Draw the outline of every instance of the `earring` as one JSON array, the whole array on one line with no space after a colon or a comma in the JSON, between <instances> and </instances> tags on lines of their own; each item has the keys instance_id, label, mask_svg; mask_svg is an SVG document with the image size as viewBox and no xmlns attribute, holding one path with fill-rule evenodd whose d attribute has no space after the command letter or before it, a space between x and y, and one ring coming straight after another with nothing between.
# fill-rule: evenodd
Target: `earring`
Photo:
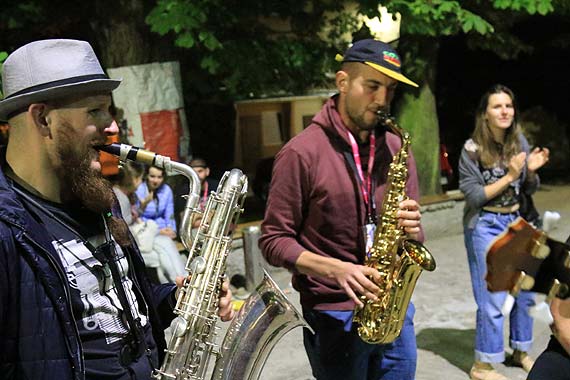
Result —
<instances>
[{"instance_id":1,"label":"earring","mask_svg":"<svg viewBox=\"0 0 570 380\"><path fill-rule=\"evenodd\" d=\"M51 128L49 126L45 125L43 126L42 127L42 134L47 137L49 137L49 139L53 139L51 132Z\"/></svg>"}]
</instances>

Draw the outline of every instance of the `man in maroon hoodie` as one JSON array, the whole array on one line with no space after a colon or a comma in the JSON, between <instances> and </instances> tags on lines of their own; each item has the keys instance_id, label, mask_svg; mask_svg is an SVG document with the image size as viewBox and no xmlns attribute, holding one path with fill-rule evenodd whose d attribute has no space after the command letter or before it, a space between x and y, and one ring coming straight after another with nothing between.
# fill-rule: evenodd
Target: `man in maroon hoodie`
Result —
<instances>
[{"instance_id":1,"label":"man in maroon hoodie","mask_svg":"<svg viewBox=\"0 0 570 380\"><path fill-rule=\"evenodd\" d=\"M276 156L260 244L264 256L271 264L289 269L293 274L293 285L300 293L304 316L315 332L314 336L305 329L304 344L315 377L319 380L362 380L366 379L411 380L415 377L417 354L413 322L414 306L410 303L400 337L390 344L372 345L361 340L352 321L354 307L362 305L359 295L375 300L379 291L380 274L377 270L363 265L366 249L370 246L378 213L381 209L389 163L401 144L401 139L378 122L377 110L388 111L398 82L418 87L401 73L399 56L391 46L382 42L368 39L355 42L344 54L341 70L336 73L336 85L339 93L328 100L307 129L292 139ZM410 239L423 240L418 202L419 192L415 162L411 154L408 160L407 199L399 203L398 222Z\"/></svg>"}]
</instances>

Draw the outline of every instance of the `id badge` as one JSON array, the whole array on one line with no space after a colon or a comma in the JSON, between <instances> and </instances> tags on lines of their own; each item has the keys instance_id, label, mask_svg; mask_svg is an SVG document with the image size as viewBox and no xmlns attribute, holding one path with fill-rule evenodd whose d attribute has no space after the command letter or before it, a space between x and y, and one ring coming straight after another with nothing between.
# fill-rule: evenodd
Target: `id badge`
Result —
<instances>
[{"instance_id":1,"label":"id badge","mask_svg":"<svg viewBox=\"0 0 570 380\"><path fill-rule=\"evenodd\" d=\"M374 240L374 233L376 228L376 224L370 223L363 226L363 233L365 240L365 248L366 256L369 257L371 248L372 248Z\"/></svg>"}]
</instances>

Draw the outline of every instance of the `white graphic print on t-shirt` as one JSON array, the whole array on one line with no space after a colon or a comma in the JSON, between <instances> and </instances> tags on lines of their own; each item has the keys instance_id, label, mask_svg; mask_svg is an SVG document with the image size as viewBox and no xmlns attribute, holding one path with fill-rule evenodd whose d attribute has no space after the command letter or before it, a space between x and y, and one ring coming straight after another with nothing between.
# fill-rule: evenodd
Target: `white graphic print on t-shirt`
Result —
<instances>
[{"instance_id":1,"label":"white graphic print on t-shirt","mask_svg":"<svg viewBox=\"0 0 570 380\"><path fill-rule=\"evenodd\" d=\"M121 305L109 267L100 263L82 242L75 239L67 242L53 241L52 243L59 255L64 266L70 286L78 291L84 307L82 315L78 323L82 323L85 329L90 330L100 329L104 332L107 344L123 339L127 335L128 330L120 316ZM120 246L115 244L116 253L119 259L117 263L128 300L135 318L140 317L143 327L147 322L146 316L140 314L135 295L132 290L133 283L127 275L128 269L128 262Z\"/></svg>"}]
</instances>

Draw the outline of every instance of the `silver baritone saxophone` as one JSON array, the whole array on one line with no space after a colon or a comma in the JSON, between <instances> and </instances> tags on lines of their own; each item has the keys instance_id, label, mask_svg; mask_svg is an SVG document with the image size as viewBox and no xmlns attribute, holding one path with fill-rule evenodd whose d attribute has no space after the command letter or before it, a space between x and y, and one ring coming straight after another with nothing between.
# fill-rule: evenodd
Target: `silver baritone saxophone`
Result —
<instances>
[{"instance_id":1,"label":"silver baritone saxophone","mask_svg":"<svg viewBox=\"0 0 570 380\"><path fill-rule=\"evenodd\" d=\"M216 356L216 362L211 376L212 380L258 380L264 364L276 341L294 327L308 325L266 273L263 280L246 301L230 325L221 346L216 346L217 328L218 295L225 277L227 256L231 249L231 232L243 210L243 205L247 192L247 177L237 168L224 174L216 191L209 195L204 211L199 211L200 191L200 180L192 168L151 152L123 144L112 144L97 148L118 156L123 162L127 159L165 168L167 172L175 172L186 176L190 183L189 193L179 232L183 243L190 254L185 268L191 275L180 290L174 312L176 316L171 325L172 335L167 347L164 361L160 369L155 372L154 379L199 380L205 379L211 358ZM202 218L194 238L192 234L192 223L196 217Z\"/></svg>"},{"instance_id":2,"label":"silver baritone saxophone","mask_svg":"<svg viewBox=\"0 0 570 380\"><path fill-rule=\"evenodd\" d=\"M384 344L393 342L400 334L410 300L418 278L422 270L433 271L436 265L433 256L420 242L407 238L402 228L398 226L398 219L396 215L399 209L399 203L407 198L405 190L408 173L407 163L410 140L409 134L401 129L389 115L379 112L379 122L387 126L401 138L401 148L393 157L387 176L385 193L372 247L363 264L379 271L382 280L378 285L381 289L377 302L361 296L364 307L355 309L354 320L359 324L358 331L359 335L364 341L374 344Z\"/></svg>"}]
</instances>

